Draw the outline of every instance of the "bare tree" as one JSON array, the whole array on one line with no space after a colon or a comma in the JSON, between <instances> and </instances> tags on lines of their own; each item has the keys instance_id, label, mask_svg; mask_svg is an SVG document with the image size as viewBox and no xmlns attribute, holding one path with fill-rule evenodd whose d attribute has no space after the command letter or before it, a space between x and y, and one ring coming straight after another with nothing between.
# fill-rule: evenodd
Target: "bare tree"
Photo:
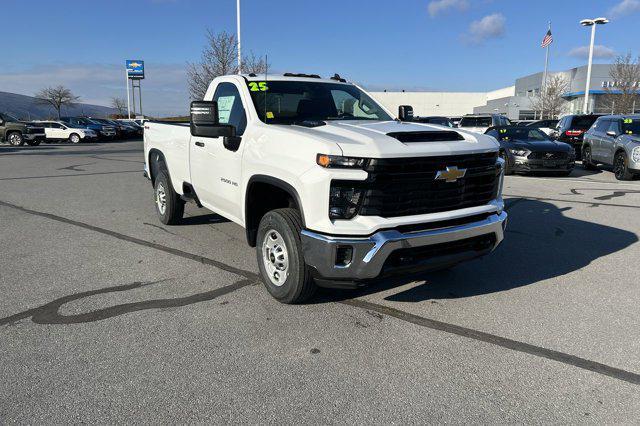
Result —
<instances>
[{"instance_id":1,"label":"bare tree","mask_svg":"<svg viewBox=\"0 0 640 426\"><path fill-rule=\"evenodd\" d=\"M633 113L637 102L640 108L640 57L633 58L631 54L627 54L618 56L613 63L609 73L612 83L607 85L604 89L606 93L605 98L605 106L614 114L624 114Z\"/></svg>"},{"instance_id":2,"label":"bare tree","mask_svg":"<svg viewBox=\"0 0 640 426\"><path fill-rule=\"evenodd\" d=\"M117 110L119 115L124 116L127 112L127 101L122 98L118 97L112 97L111 100L111 106L115 109Z\"/></svg>"},{"instance_id":3,"label":"bare tree","mask_svg":"<svg viewBox=\"0 0 640 426\"><path fill-rule=\"evenodd\" d=\"M211 30L207 30L207 43L202 52L200 63L187 63L187 73L190 96L193 100L203 99L209 85L214 78L223 75L234 74L238 72L237 61L237 47L236 36L225 31L215 34ZM264 59L258 58L251 52L249 56L243 57L242 62L243 66L242 71L248 73L264 73L267 69L268 65Z\"/></svg>"},{"instance_id":4,"label":"bare tree","mask_svg":"<svg viewBox=\"0 0 640 426\"><path fill-rule=\"evenodd\" d=\"M534 97L531 102L533 110L540 112L541 118L558 118L562 113L566 107L567 103L562 96L568 89L568 83L562 75L559 74L548 77L546 83L538 96Z\"/></svg>"},{"instance_id":5,"label":"bare tree","mask_svg":"<svg viewBox=\"0 0 640 426\"><path fill-rule=\"evenodd\" d=\"M54 87L50 87L42 89L37 93L35 95L38 103L51 106L56 110L58 118L60 118L62 106L69 106L73 105L79 101L80 97L76 96L67 88L61 85Z\"/></svg>"}]
</instances>

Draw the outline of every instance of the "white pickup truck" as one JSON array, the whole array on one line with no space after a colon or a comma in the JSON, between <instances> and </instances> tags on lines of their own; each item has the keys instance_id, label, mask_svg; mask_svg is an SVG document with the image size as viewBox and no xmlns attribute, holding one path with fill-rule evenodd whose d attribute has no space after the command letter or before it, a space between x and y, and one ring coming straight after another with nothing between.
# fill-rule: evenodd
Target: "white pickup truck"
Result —
<instances>
[{"instance_id":1,"label":"white pickup truck","mask_svg":"<svg viewBox=\"0 0 640 426\"><path fill-rule=\"evenodd\" d=\"M146 121L144 134L145 175L153 182L157 214L164 224L175 224L182 219L186 200L194 202L244 227L248 244L256 248L258 265L266 287L279 302L298 303L309 299L317 287L356 288L379 276L396 273L407 274L446 267L490 253L502 240L507 217L502 199L503 162L498 156L498 144L494 138L457 129L402 121L406 106L401 107L401 119L396 119L361 89L336 75L329 80L306 74L260 75L249 74L218 77L211 83L203 101L192 102L190 123Z\"/></svg>"}]
</instances>

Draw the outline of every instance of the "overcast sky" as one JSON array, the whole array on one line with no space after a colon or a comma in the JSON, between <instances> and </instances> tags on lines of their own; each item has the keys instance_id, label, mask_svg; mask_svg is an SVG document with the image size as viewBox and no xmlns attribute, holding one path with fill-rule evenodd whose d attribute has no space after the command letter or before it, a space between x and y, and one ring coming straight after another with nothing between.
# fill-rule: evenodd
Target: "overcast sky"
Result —
<instances>
[{"instance_id":1,"label":"overcast sky","mask_svg":"<svg viewBox=\"0 0 640 426\"><path fill-rule=\"evenodd\" d=\"M329 76L336 72L371 89L412 90L485 91L511 85L516 78L542 70L545 51L539 47L550 19L555 40L551 52L551 68L558 71L586 63L589 31L578 24L582 18L608 17L613 22L597 29L596 63L608 63L619 53L638 53L640 0L404 0L392 2L383 0L326 0L319 2L296 0L242 0L243 49L267 55L274 71L311 72ZM124 59L144 59L148 76L143 82L143 105L146 113L157 115L185 114L188 102L185 72L187 62L197 61L204 43L206 30L235 32L235 0L2 0L2 15L18 17L25 24L3 32L2 57L0 64L0 91L32 95L44 86L63 84L69 87L86 102L107 105L112 96L125 97L124 78Z\"/></svg>"}]
</instances>

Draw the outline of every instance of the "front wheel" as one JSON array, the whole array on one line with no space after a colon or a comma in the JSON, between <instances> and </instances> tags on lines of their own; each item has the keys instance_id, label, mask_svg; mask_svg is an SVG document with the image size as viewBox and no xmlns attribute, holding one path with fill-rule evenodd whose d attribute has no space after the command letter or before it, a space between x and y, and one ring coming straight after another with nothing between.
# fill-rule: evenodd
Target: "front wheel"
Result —
<instances>
[{"instance_id":1,"label":"front wheel","mask_svg":"<svg viewBox=\"0 0 640 426\"><path fill-rule=\"evenodd\" d=\"M585 146L582 153L582 163L583 167L587 170L594 170L597 168L592 159L592 154L591 147L589 146Z\"/></svg>"},{"instance_id":2,"label":"front wheel","mask_svg":"<svg viewBox=\"0 0 640 426\"><path fill-rule=\"evenodd\" d=\"M30 141L26 141L27 145L32 146L39 146L41 142L42 141L37 140L34 140Z\"/></svg>"},{"instance_id":3,"label":"front wheel","mask_svg":"<svg viewBox=\"0 0 640 426\"><path fill-rule=\"evenodd\" d=\"M617 180L633 180L633 173L630 172L628 168L628 161L626 153L624 151L620 151L615 155L614 164L614 173Z\"/></svg>"},{"instance_id":4,"label":"front wheel","mask_svg":"<svg viewBox=\"0 0 640 426\"><path fill-rule=\"evenodd\" d=\"M69 136L69 141L74 144L76 144L80 143L81 139L79 135L74 133Z\"/></svg>"},{"instance_id":5,"label":"front wheel","mask_svg":"<svg viewBox=\"0 0 640 426\"><path fill-rule=\"evenodd\" d=\"M316 289L310 270L304 260L300 235L302 227L302 220L298 210L290 208L284 208L271 211L265 214L259 224L256 248L257 252L257 260L264 284L271 295L280 302L290 304L305 302L312 297Z\"/></svg>"},{"instance_id":6,"label":"front wheel","mask_svg":"<svg viewBox=\"0 0 640 426\"><path fill-rule=\"evenodd\" d=\"M501 151L499 155L504 161L504 173L505 175L509 175L513 174L512 168L511 167L509 163L509 157L506 151Z\"/></svg>"},{"instance_id":7,"label":"front wheel","mask_svg":"<svg viewBox=\"0 0 640 426\"><path fill-rule=\"evenodd\" d=\"M10 145L15 146L20 146L24 144L24 140L21 133L17 132L14 132L10 133L7 139Z\"/></svg>"},{"instance_id":8,"label":"front wheel","mask_svg":"<svg viewBox=\"0 0 640 426\"><path fill-rule=\"evenodd\" d=\"M179 223L183 217L185 203L175 191L173 187L167 171L165 170L161 170L155 180L154 190L156 210L160 220L163 224L172 225Z\"/></svg>"}]
</instances>

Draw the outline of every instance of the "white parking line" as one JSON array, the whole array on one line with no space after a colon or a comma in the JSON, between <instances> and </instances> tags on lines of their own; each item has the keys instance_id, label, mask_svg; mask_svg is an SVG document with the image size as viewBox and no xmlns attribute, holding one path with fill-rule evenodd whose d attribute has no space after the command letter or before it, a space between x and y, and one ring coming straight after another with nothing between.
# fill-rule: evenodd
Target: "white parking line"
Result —
<instances>
[{"instance_id":1,"label":"white parking line","mask_svg":"<svg viewBox=\"0 0 640 426\"><path fill-rule=\"evenodd\" d=\"M577 179L557 178L534 177L532 176L507 176L508 179L519 179L542 180L548 180L558 182L570 182L596 184L610 185L623 186L628 186L638 188L640 188L640 182L636 183L621 183L616 181L614 182L608 182L596 181L588 179L581 180Z\"/></svg>"}]
</instances>

